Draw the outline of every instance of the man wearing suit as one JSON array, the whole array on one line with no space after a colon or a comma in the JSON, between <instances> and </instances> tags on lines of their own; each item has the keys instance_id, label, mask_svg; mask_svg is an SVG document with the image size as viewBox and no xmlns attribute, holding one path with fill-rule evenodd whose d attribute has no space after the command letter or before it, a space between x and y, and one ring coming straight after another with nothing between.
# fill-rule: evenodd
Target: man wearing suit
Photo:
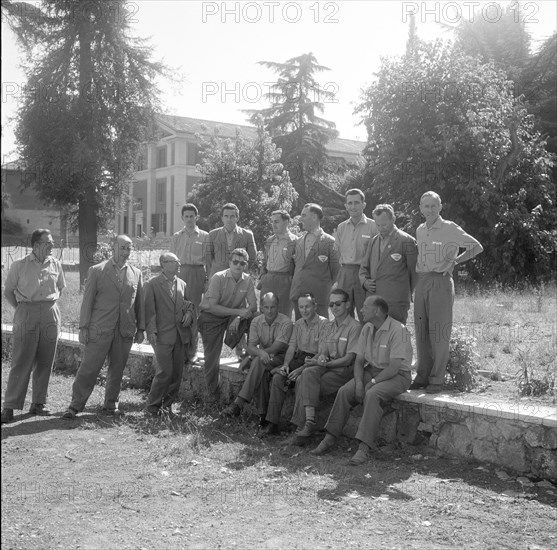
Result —
<instances>
[{"instance_id":1,"label":"man wearing suit","mask_svg":"<svg viewBox=\"0 0 557 550\"><path fill-rule=\"evenodd\" d=\"M90 268L85 286L80 315L79 340L85 347L81 363L72 387L72 399L69 407L61 418L72 419L83 410L93 390L97 378L107 356L109 360L108 373L106 382L104 408L108 414L117 414L122 376L134 338L137 343L141 343L144 338L145 323L144 318L142 271L126 263L134 246L128 235L119 235L113 241L113 257Z\"/></svg>"},{"instance_id":2,"label":"man wearing suit","mask_svg":"<svg viewBox=\"0 0 557 550\"><path fill-rule=\"evenodd\" d=\"M241 228L237 225L239 218L239 209L234 203L227 203L221 207L221 218L223 223L223 227L215 229L209 232L207 251L208 259L209 279L216 273L228 269L230 254L234 249L241 248L245 249L249 256L249 263L255 262L257 252L253 234L250 230Z\"/></svg>"},{"instance_id":3,"label":"man wearing suit","mask_svg":"<svg viewBox=\"0 0 557 550\"><path fill-rule=\"evenodd\" d=\"M194 339L192 328L195 317L195 309L193 304L188 298L186 283L177 276L180 266L180 261L176 255L171 253L165 253L160 256L161 273L145 284L145 316L147 337L155 352L158 364L147 400L146 412L156 415L172 415L171 407L179 391L186 354L186 345Z\"/></svg>"},{"instance_id":4,"label":"man wearing suit","mask_svg":"<svg viewBox=\"0 0 557 550\"><path fill-rule=\"evenodd\" d=\"M364 193L359 189L354 188L347 191L345 196L346 198L345 207L350 217L349 219L339 224L335 236L336 246L339 252L341 266L336 284L340 288L346 291L349 295L352 308L350 315L354 317L354 306L360 320L361 318L361 311L366 294L359 280L360 265L367 254L372 238L377 234L377 228L374 220L367 218L363 211L366 205Z\"/></svg>"},{"instance_id":5,"label":"man wearing suit","mask_svg":"<svg viewBox=\"0 0 557 550\"><path fill-rule=\"evenodd\" d=\"M379 233L372 241L367 253L361 265L359 275L362 286L369 296L374 295L379 295L388 303L390 316L405 325L407 321L411 298L417 281L416 272L417 249L415 239L406 233L398 229L395 224L395 215L393 207L388 204L380 204L374 209L373 214Z\"/></svg>"},{"instance_id":6,"label":"man wearing suit","mask_svg":"<svg viewBox=\"0 0 557 550\"><path fill-rule=\"evenodd\" d=\"M297 299L301 294L313 293L317 304L316 310L318 315L328 318L328 299L332 284L336 281L340 266L338 252L335 247L335 239L330 235L325 233L320 226L323 215L323 211L320 206L314 203L309 203L304 206L301 215L301 221L307 233L297 240L294 255L295 269L291 286L290 299L295 310L296 320L300 319L301 316L297 306Z\"/></svg>"}]
</instances>

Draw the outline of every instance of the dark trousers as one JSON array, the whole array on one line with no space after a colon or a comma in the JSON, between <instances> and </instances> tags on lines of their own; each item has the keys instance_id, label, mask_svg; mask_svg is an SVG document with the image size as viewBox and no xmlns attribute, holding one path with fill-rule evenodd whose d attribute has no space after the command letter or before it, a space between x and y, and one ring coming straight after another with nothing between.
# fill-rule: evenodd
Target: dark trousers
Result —
<instances>
[{"instance_id":1,"label":"dark trousers","mask_svg":"<svg viewBox=\"0 0 557 550\"><path fill-rule=\"evenodd\" d=\"M179 277L186 282L187 288L187 295L190 301L194 304L196 313L198 312L202 297L204 286L206 282L206 275L205 266L201 265L195 265L181 264ZM196 330L191 340L186 347L186 354L188 359L191 360L196 357L197 353L198 337L198 331Z\"/></svg>"}]
</instances>

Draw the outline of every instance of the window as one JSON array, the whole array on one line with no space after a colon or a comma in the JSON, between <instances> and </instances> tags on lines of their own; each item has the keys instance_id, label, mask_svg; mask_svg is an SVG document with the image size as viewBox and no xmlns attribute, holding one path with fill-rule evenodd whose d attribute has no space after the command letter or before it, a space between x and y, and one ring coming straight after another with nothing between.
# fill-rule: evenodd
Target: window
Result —
<instances>
[{"instance_id":1,"label":"window","mask_svg":"<svg viewBox=\"0 0 557 550\"><path fill-rule=\"evenodd\" d=\"M167 217L166 213L155 213L157 214L152 214L151 219L151 226L155 233L160 233L158 232L166 233L166 221Z\"/></svg>"},{"instance_id":2,"label":"window","mask_svg":"<svg viewBox=\"0 0 557 550\"><path fill-rule=\"evenodd\" d=\"M165 203L166 201L166 178L161 178L163 179L157 179L156 182L156 194L157 202L161 203Z\"/></svg>"},{"instance_id":3,"label":"window","mask_svg":"<svg viewBox=\"0 0 557 550\"><path fill-rule=\"evenodd\" d=\"M187 143L187 165L194 166L200 163L201 161L199 152L199 148L198 144L194 143Z\"/></svg>"},{"instance_id":4,"label":"window","mask_svg":"<svg viewBox=\"0 0 557 550\"><path fill-rule=\"evenodd\" d=\"M141 198L136 198L134 201L133 209L137 211L139 211L143 210L143 199Z\"/></svg>"},{"instance_id":5,"label":"window","mask_svg":"<svg viewBox=\"0 0 557 550\"><path fill-rule=\"evenodd\" d=\"M167 149L166 145L161 147L157 147L156 156L156 168L160 168L168 166L167 165Z\"/></svg>"}]
</instances>

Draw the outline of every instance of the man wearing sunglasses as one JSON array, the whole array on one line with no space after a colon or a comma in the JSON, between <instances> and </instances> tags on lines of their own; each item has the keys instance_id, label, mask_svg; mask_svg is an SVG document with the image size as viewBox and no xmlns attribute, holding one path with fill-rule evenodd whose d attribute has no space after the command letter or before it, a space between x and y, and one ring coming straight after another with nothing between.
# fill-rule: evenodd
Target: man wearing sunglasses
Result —
<instances>
[{"instance_id":1,"label":"man wearing sunglasses","mask_svg":"<svg viewBox=\"0 0 557 550\"><path fill-rule=\"evenodd\" d=\"M350 408L363 403L364 409L356 436L360 443L357 451L350 461L350 465L360 465L367 461L379 427L383 411L383 405L409 388L411 381L412 346L409 334L404 325L389 316L387 302L379 296L372 296L365 300L362 312L365 323L358 342L353 379L341 387L337 395L325 427L328 433L316 449L310 452L314 455L323 455L334 446L337 437L341 435L350 413Z\"/></svg>"},{"instance_id":2,"label":"man wearing sunglasses","mask_svg":"<svg viewBox=\"0 0 557 550\"><path fill-rule=\"evenodd\" d=\"M334 321L329 321L319 341L318 355L306 361L307 366L296 385L296 396L293 414L291 422L298 427L293 439L292 443L296 445L306 445L315 430L316 418L316 410L322 398L335 394L337 390L353 377L353 364L357 351L358 340L362 327L349 313L351 306L348 294L343 290L337 288L331 292L329 299L329 305L334 317Z\"/></svg>"},{"instance_id":3,"label":"man wearing sunglasses","mask_svg":"<svg viewBox=\"0 0 557 550\"><path fill-rule=\"evenodd\" d=\"M219 395L219 361L222 348L224 335L227 330L237 336L249 329L248 322L257 310L257 304L253 280L245 271L249 258L248 252L242 248L237 248L232 251L229 258L229 268L218 272L211 277L208 288L200 305L201 312L198 323L198 327L202 338L204 349L204 365L206 385L209 393L213 398L218 399Z\"/></svg>"},{"instance_id":4,"label":"man wearing sunglasses","mask_svg":"<svg viewBox=\"0 0 557 550\"><path fill-rule=\"evenodd\" d=\"M186 283L177 276L180 270L180 261L174 253L163 253L159 260L163 271L145 284L145 310L147 338L154 350L158 363L147 401L146 411L152 415L172 416L171 407L177 396L180 387L186 354L186 345L197 339L197 332L194 325L195 308L188 295Z\"/></svg>"},{"instance_id":5,"label":"man wearing sunglasses","mask_svg":"<svg viewBox=\"0 0 557 550\"><path fill-rule=\"evenodd\" d=\"M222 412L226 416L238 416L245 404L249 403L255 396L257 411L260 417L260 425L264 428L269 398L269 387L272 374L283 363L284 357L292 332L293 324L290 318L279 312L279 298L274 294L270 292L262 296L260 309L262 313L253 320L250 325L247 347L247 351L251 359L251 366L240 392L233 403Z\"/></svg>"}]
</instances>

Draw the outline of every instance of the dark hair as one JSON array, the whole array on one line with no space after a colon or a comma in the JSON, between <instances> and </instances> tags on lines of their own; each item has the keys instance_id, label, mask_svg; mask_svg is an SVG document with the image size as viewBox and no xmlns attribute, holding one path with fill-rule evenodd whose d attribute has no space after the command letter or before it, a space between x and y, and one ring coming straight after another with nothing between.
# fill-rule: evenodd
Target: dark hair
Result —
<instances>
[{"instance_id":1,"label":"dark hair","mask_svg":"<svg viewBox=\"0 0 557 550\"><path fill-rule=\"evenodd\" d=\"M42 236L46 234L47 235L51 235L51 231L47 229L37 229L32 233L31 238L31 247L32 247L41 240Z\"/></svg>"},{"instance_id":2,"label":"dark hair","mask_svg":"<svg viewBox=\"0 0 557 550\"><path fill-rule=\"evenodd\" d=\"M223 214L225 209L226 210L235 210L237 216L239 217L239 209L235 204L231 203L225 203L221 208L221 217Z\"/></svg>"},{"instance_id":3,"label":"dark hair","mask_svg":"<svg viewBox=\"0 0 557 550\"><path fill-rule=\"evenodd\" d=\"M365 200L365 196L362 190L355 188L353 188L346 191L345 196L346 199L349 195L359 195L363 203Z\"/></svg>"},{"instance_id":4,"label":"dark hair","mask_svg":"<svg viewBox=\"0 0 557 550\"><path fill-rule=\"evenodd\" d=\"M229 261L231 261L233 256L241 256L247 261L249 261L249 255L245 248L237 248L233 250L232 250L229 255Z\"/></svg>"},{"instance_id":5,"label":"dark hair","mask_svg":"<svg viewBox=\"0 0 557 550\"><path fill-rule=\"evenodd\" d=\"M389 204L378 204L373 211L373 216L378 216L384 213L388 214L391 220L395 220L395 213L393 207Z\"/></svg>"},{"instance_id":6,"label":"dark hair","mask_svg":"<svg viewBox=\"0 0 557 550\"><path fill-rule=\"evenodd\" d=\"M272 212L271 211L271 216L274 215L280 215L283 220L285 220L289 221L291 218L289 213L285 210L276 210Z\"/></svg>"},{"instance_id":7,"label":"dark hair","mask_svg":"<svg viewBox=\"0 0 557 550\"><path fill-rule=\"evenodd\" d=\"M190 203L185 203L187 204L184 204L181 210L181 215L183 215L185 211L190 211L194 212L197 217L198 215L198 210L196 206L194 204Z\"/></svg>"},{"instance_id":8,"label":"dark hair","mask_svg":"<svg viewBox=\"0 0 557 550\"><path fill-rule=\"evenodd\" d=\"M350 300L350 296L349 295L345 290L338 288L334 289L336 290L331 290L330 295L334 294L339 295L343 297L344 301L348 302Z\"/></svg>"},{"instance_id":9,"label":"dark hair","mask_svg":"<svg viewBox=\"0 0 557 550\"><path fill-rule=\"evenodd\" d=\"M308 293L304 293L300 294L297 298L297 302L300 298L305 298L310 299L313 304L316 305L316 300L314 294L311 292L306 292Z\"/></svg>"},{"instance_id":10,"label":"dark hair","mask_svg":"<svg viewBox=\"0 0 557 550\"><path fill-rule=\"evenodd\" d=\"M318 204L314 203L306 203L303 208L306 209L306 208L311 212L317 214L319 220L323 219L324 214L322 209Z\"/></svg>"},{"instance_id":11,"label":"dark hair","mask_svg":"<svg viewBox=\"0 0 557 550\"><path fill-rule=\"evenodd\" d=\"M384 315L388 315L389 311L388 302L380 296L376 295L376 296L371 297L372 301L372 304L378 307Z\"/></svg>"}]
</instances>

